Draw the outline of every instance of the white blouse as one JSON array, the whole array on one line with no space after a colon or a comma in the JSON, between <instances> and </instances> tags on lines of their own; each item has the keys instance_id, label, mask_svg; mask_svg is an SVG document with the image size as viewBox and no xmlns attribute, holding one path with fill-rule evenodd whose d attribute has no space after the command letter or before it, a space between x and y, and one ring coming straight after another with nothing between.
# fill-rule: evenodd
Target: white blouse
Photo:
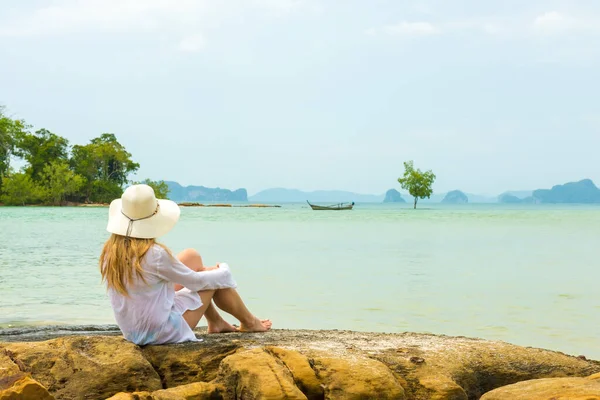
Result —
<instances>
[{"instance_id":1,"label":"white blouse","mask_svg":"<svg viewBox=\"0 0 600 400\"><path fill-rule=\"evenodd\" d=\"M108 292L116 321L126 339L138 345L173 343L188 341L198 341L192 330L182 317L183 313L189 309L198 309L202 304L197 291L237 287L227 264L221 263L218 269L208 271L194 272L160 246L154 245L147 253L141 263L146 282L136 276L127 286L129 296L124 296L109 287ZM185 288L176 292L173 287L176 282Z\"/></svg>"}]
</instances>

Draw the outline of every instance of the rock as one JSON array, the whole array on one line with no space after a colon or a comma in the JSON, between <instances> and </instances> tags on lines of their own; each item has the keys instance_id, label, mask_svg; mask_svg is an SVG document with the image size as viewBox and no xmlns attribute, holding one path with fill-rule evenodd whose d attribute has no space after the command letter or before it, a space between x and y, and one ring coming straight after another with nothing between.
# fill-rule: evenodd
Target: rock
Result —
<instances>
[{"instance_id":1,"label":"rock","mask_svg":"<svg viewBox=\"0 0 600 400\"><path fill-rule=\"evenodd\" d=\"M24 364L33 377L47 388L51 394L60 399L81 399L84 392L89 399L95 398L103 399L121 391L133 392L133 391L162 389L160 377L143 355L140 348L119 337L81 337L73 336L43 342L9 343L4 346L15 358Z\"/></svg>"},{"instance_id":2,"label":"rock","mask_svg":"<svg viewBox=\"0 0 600 400\"><path fill-rule=\"evenodd\" d=\"M216 384L203 382L198 382L163 390L159 390L152 393L153 397L153 400L212 400L223 399L223 393L226 391L224 387Z\"/></svg>"},{"instance_id":3,"label":"rock","mask_svg":"<svg viewBox=\"0 0 600 400\"><path fill-rule=\"evenodd\" d=\"M126 393L122 392L118 393L111 397L105 400L154 400L152 396L152 393L148 392L144 391L146 392L142 392Z\"/></svg>"},{"instance_id":4,"label":"rock","mask_svg":"<svg viewBox=\"0 0 600 400\"><path fill-rule=\"evenodd\" d=\"M464 204L468 203L468 198L466 194L459 190L456 190L448 192L442 201L442 203L451 204Z\"/></svg>"},{"instance_id":5,"label":"rock","mask_svg":"<svg viewBox=\"0 0 600 400\"><path fill-rule=\"evenodd\" d=\"M54 400L55 398L50 394L46 388L26 374L21 372L16 374L0 378L0 400Z\"/></svg>"},{"instance_id":6,"label":"rock","mask_svg":"<svg viewBox=\"0 0 600 400\"><path fill-rule=\"evenodd\" d=\"M526 381L498 388L487 393L482 396L480 400L600 400L600 378L597 373L595 377L581 378L556 378L538 379Z\"/></svg>"},{"instance_id":7,"label":"rock","mask_svg":"<svg viewBox=\"0 0 600 400\"><path fill-rule=\"evenodd\" d=\"M226 357L236 352L240 346L236 341L230 341L225 339L212 345L208 345L203 342L198 343L194 342L186 343L174 346L147 346L142 350L143 354L159 375L163 385L168 388L185 384L197 382L209 382L216 378L221 361Z\"/></svg>"},{"instance_id":8,"label":"rock","mask_svg":"<svg viewBox=\"0 0 600 400\"><path fill-rule=\"evenodd\" d=\"M294 383L291 373L261 348L252 350L244 351L226 357L221 363L219 375L217 382L223 383L227 388L226 397L233 399L289 399L306 400L307 398Z\"/></svg>"},{"instance_id":9,"label":"rock","mask_svg":"<svg viewBox=\"0 0 600 400\"><path fill-rule=\"evenodd\" d=\"M138 347L116 336L70 336L38 342L0 342L0 374L28 373L58 399L86 399L161 399L248 399L285 397L302 399L377 398L456 400L477 399L484 394L500 387L531 379L590 376L589 381L600 382L600 363L546 350L516 346L502 342L412 333L390 334L338 331L274 330L266 333L234 333L202 336L205 341L170 345ZM15 335L9 335L6 340L16 340ZM25 336L29 341L35 336Z\"/></svg>"},{"instance_id":10,"label":"rock","mask_svg":"<svg viewBox=\"0 0 600 400\"><path fill-rule=\"evenodd\" d=\"M15 357L9 351L4 349L5 350L0 350L0 379L5 378L3 377L13 376L22 371L17 364L13 361L12 357Z\"/></svg>"},{"instance_id":11,"label":"rock","mask_svg":"<svg viewBox=\"0 0 600 400\"><path fill-rule=\"evenodd\" d=\"M126 393L122 392L118 393L111 397L106 400L154 400L152 393L145 391L143 392Z\"/></svg>"},{"instance_id":12,"label":"rock","mask_svg":"<svg viewBox=\"0 0 600 400\"><path fill-rule=\"evenodd\" d=\"M362 357L355 357L346 359L326 357L314 358L314 367L324 386L325 398L332 400L357 400L361 399L400 400L406 399L403 387L388 368L382 362Z\"/></svg>"},{"instance_id":13,"label":"rock","mask_svg":"<svg viewBox=\"0 0 600 400\"><path fill-rule=\"evenodd\" d=\"M224 387L210 383L200 382L190 384L179 386L172 388L155 391L151 393L149 392L119 393L106 400L216 400L223 399Z\"/></svg>"},{"instance_id":14,"label":"rock","mask_svg":"<svg viewBox=\"0 0 600 400\"><path fill-rule=\"evenodd\" d=\"M385 197L383 201L385 203L406 203L405 199L402 196L396 189L391 189L386 192Z\"/></svg>"},{"instance_id":15,"label":"rock","mask_svg":"<svg viewBox=\"0 0 600 400\"><path fill-rule=\"evenodd\" d=\"M428 400L468 400L468 397L465 391L457 384L453 380L446 376L433 373L427 373L418 379L419 384L423 389L423 396L427 396Z\"/></svg>"},{"instance_id":16,"label":"rock","mask_svg":"<svg viewBox=\"0 0 600 400\"><path fill-rule=\"evenodd\" d=\"M323 399L324 391L320 381L318 380L315 372L312 368L307 357L293 350L288 350L272 346L270 346L265 349L279 359L290 372L292 375L295 383L306 396L310 400Z\"/></svg>"}]
</instances>

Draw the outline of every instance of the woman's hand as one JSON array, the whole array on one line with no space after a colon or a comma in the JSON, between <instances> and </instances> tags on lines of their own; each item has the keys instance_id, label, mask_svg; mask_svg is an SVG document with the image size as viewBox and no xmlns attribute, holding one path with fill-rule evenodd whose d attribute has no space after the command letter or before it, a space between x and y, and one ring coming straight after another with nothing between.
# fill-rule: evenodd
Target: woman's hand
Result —
<instances>
[{"instance_id":1,"label":"woman's hand","mask_svg":"<svg viewBox=\"0 0 600 400\"><path fill-rule=\"evenodd\" d=\"M204 271L208 271L218 269L220 263L218 263L214 266L210 267L206 267L205 266Z\"/></svg>"}]
</instances>

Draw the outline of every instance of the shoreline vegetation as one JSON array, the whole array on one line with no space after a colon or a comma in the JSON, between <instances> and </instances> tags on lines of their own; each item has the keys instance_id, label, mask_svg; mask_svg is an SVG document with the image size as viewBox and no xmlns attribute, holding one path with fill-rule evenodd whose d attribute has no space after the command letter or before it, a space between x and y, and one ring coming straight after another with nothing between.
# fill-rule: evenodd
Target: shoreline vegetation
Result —
<instances>
[{"instance_id":1,"label":"shoreline vegetation","mask_svg":"<svg viewBox=\"0 0 600 400\"><path fill-rule=\"evenodd\" d=\"M32 127L23 120L10 118L6 113L4 108L0 106L0 203L6 205L25 206L29 205L58 206L76 204L105 204L121 196L126 185L134 183L143 183L152 186L158 198L168 198L168 185L163 181L152 181L148 179L138 182L132 182L128 177L139 170L140 164L133 161L132 156L118 140L114 133L104 133L83 145L71 145L67 139L43 128L32 132ZM11 164L18 159L24 166L16 171Z\"/></svg>"}]
</instances>

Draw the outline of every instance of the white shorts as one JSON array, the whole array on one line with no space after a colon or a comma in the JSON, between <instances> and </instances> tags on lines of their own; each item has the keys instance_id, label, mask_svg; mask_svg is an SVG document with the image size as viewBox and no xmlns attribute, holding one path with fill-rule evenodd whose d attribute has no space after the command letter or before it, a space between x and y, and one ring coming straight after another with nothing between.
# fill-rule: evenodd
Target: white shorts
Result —
<instances>
[{"instance_id":1,"label":"white shorts","mask_svg":"<svg viewBox=\"0 0 600 400\"><path fill-rule=\"evenodd\" d=\"M198 293L189 289L185 287L175 292L174 302L172 310L180 314L182 314L189 310L195 310L201 307L203 304L200 297Z\"/></svg>"}]
</instances>

